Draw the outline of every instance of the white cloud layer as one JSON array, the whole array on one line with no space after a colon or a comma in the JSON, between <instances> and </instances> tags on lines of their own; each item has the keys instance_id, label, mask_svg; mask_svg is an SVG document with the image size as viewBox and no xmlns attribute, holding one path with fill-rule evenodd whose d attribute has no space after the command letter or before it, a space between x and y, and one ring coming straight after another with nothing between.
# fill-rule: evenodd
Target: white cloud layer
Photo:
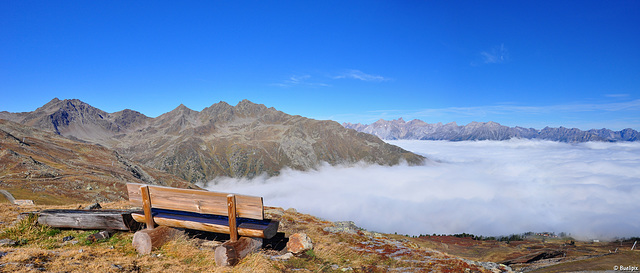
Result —
<instances>
[{"instance_id":1,"label":"white cloud layer","mask_svg":"<svg viewBox=\"0 0 640 273\"><path fill-rule=\"evenodd\" d=\"M366 229L389 233L397 232L403 234L449 234L466 232L481 235L505 235L530 231L567 232L582 238L611 238L617 236L638 236L640 231L640 159L640 143L593 143L571 144L544 141L513 140L509 141L452 142L438 141L395 141L391 143L441 162L424 166L398 166L390 167L373 165L343 166L323 166L317 170L305 172L286 170L278 177L262 177L251 180L223 178L209 183L209 190L263 196L266 205L294 208L332 221L351 220Z\"/></svg>"}]
</instances>

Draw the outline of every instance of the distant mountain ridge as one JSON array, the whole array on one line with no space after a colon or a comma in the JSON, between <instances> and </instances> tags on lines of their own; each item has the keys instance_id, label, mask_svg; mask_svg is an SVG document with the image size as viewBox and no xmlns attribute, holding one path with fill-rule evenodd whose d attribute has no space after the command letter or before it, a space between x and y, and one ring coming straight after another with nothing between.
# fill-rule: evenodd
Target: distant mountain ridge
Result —
<instances>
[{"instance_id":1,"label":"distant mountain ridge","mask_svg":"<svg viewBox=\"0 0 640 273\"><path fill-rule=\"evenodd\" d=\"M197 112L182 105L153 119L135 111L128 110L112 113L105 112L79 100L60 100L56 98L32 112L16 113L0 112L0 118L52 132L69 138L102 145L115 150L122 155L150 167L166 171L191 182L209 181L219 176L238 177L253 177L261 174L276 175L284 168L303 170L311 169L325 162L333 165L363 162L385 165L393 165L405 162L412 164L422 164L425 158L384 142L375 136L346 129L337 122L316 120L286 114L278 110L244 100L233 106L221 101Z\"/></svg>"},{"instance_id":2,"label":"distant mountain ridge","mask_svg":"<svg viewBox=\"0 0 640 273\"><path fill-rule=\"evenodd\" d=\"M640 141L640 133L630 128L619 131L614 131L607 129L594 129L583 131L576 128L567 128L563 127L555 128L546 127L540 130L529 128L504 126L494 122L472 122L463 126L459 126L454 122L445 124L439 123L431 124L415 119L407 122L401 118L389 121L381 119L369 125L361 124L343 123L343 127L375 135L383 139L391 140L402 139L463 141L468 140L506 140L514 138L533 139L538 139L563 142L607 141L611 142L622 141Z\"/></svg>"},{"instance_id":3,"label":"distant mountain ridge","mask_svg":"<svg viewBox=\"0 0 640 273\"><path fill-rule=\"evenodd\" d=\"M134 127L138 125L145 124L150 118L138 112L134 111L128 109L110 114L99 109L93 107L77 99L69 100L61 100L55 98L48 103L32 112L12 113L4 111L0 113L0 119L4 119L44 130L51 131L64 136L70 136L80 139L105 139Z\"/></svg>"}]
</instances>

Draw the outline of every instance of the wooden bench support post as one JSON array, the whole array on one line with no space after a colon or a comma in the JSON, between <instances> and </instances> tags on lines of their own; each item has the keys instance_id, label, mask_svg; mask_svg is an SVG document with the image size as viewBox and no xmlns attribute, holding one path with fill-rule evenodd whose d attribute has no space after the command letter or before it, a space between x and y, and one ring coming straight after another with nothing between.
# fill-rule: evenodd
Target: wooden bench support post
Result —
<instances>
[{"instance_id":1,"label":"wooden bench support post","mask_svg":"<svg viewBox=\"0 0 640 273\"><path fill-rule=\"evenodd\" d=\"M238 239L238 233L236 221L236 199L234 194L231 194L227 195L228 216L230 235L230 241L235 243Z\"/></svg>"},{"instance_id":2,"label":"wooden bench support post","mask_svg":"<svg viewBox=\"0 0 640 273\"><path fill-rule=\"evenodd\" d=\"M160 226L152 230L143 230L137 231L134 235L132 240L132 244L139 254L145 255L146 254L150 254L153 249L159 248L165 243L184 233L183 231L165 226Z\"/></svg>"},{"instance_id":3,"label":"wooden bench support post","mask_svg":"<svg viewBox=\"0 0 640 273\"><path fill-rule=\"evenodd\" d=\"M214 258L216 265L221 266L233 266L239 263L240 260L252 253L257 252L262 248L263 240L259 238L241 237L240 239L234 242L228 241L219 246L215 248L214 254Z\"/></svg>"},{"instance_id":4,"label":"wooden bench support post","mask_svg":"<svg viewBox=\"0 0 640 273\"><path fill-rule=\"evenodd\" d=\"M145 222L147 226L147 229L154 229L155 225L152 214L151 209L151 201L149 191L149 187L147 186L141 186L140 188L142 199L143 207L145 218Z\"/></svg>"}]
</instances>

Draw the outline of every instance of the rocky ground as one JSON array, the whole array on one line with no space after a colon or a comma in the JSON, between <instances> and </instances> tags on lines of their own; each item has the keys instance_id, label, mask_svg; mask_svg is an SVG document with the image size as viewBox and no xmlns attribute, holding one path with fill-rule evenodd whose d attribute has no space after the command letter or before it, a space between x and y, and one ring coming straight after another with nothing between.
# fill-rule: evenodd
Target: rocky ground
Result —
<instances>
[{"instance_id":1,"label":"rocky ground","mask_svg":"<svg viewBox=\"0 0 640 273\"><path fill-rule=\"evenodd\" d=\"M640 250L630 251L633 241L611 242L575 242L571 245L561 239L542 239L530 238L524 241L503 242L495 241L481 241L450 236L431 236L411 237L393 234L384 234L361 229L352 222L331 222L290 209L266 207L266 217L280 221L279 233L274 240L265 241L263 249L245 258L235 267L217 266L214 260L214 248L229 237L217 234L188 233L173 240L148 255L139 255L132 245L133 232L115 232L105 239L90 240L99 230L77 230L59 229L38 225L29 217L18 220L21 213L50 209L70 209L85 208L90 204L46 205L17 206L0 198L0 234L0 272L123 272L345 272L561 272L614 270L614 266L637 267L640 260ZM310 238L310 242L298 243L309 247L296 250L287 247L287 240L300 235ZM102 203L103 209L122 209L131 208L127 201Z\"/></svg>"},{"instance_id":2,"label":"rocky ground","mask_svg":"<svg viewBox=\"0 0 640 273\"><path fill-rule=\"evenodd\" d=\"M109 238L93 242L87 238L99 231L73 230L62 230L38 225L28 218L17 220L19 213L52 208L81 208L88 204L77 204L62 206L18 206L3 202L0 206L0 272L32 272L36 271L55 272L158 272L344 272L496 272L509 271L508 267L492 263L482 263L464 259L416 244L408 237L372 232L360 229L350 222L334 223L309 215L297 212L293 209L270 208L266 211L267 217L281 221L279 230L287 239L293 234L305 234L311 239L312 247L295 254L288 254L285 241L272 241L266 248L245 258L236 267L221 267L216 265L213 258L214 249L219 243L190 235L182 236L166 244L149 255L138 255L131 243L133 232L116 232ZM128 208L128 202L104 203L103 208Z\"/></svg>"}]
</instances>

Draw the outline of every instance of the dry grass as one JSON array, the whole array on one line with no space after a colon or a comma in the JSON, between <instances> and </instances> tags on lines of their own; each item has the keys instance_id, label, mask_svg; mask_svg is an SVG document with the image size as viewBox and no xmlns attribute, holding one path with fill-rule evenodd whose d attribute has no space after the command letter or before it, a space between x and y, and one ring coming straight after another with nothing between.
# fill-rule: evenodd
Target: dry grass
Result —
<instances>
[{"instance_id":1,"label":"dry grass","mask_svg":"<svg viewBox=\"0 0 640 273\"><path fill-rule=\"evenodd\" d=\"M133 233L125 232L115 233L110 239L97 242L89 242L85 238L98 231L76 230L63 230L37 225L34 217L28 217L20 221L14 222L20 212L24 212L51 208L66 209L83 207L89 204L73 204L62 206L36 207L20 207L0 202L0 222L4 222L0 227L0 239L8 238L19 242L17 246L1 247L0 272L32 272L36 271L55 272L294 272L332 272L346 270L357 272L385 272L396 269L401 271L418 272L425 270L443 271L468 268L481 272L486 271L444 255L427 251L409 242L400 242L383 235L375 241L377 246L366 246L375 239L368 234L337 234L325 232L323 228L333 224L312 216L288 210L281 215L271 215L282 223L280 230L287 235L298 232L303 232L309 235L314 243L314 249L308 251L286 261L275 261L270 257L281 254L271 250L263 250L245 257L236 267L218 267L214 261L214 249L201 243L200 239L193 239L183 235L169 242L149 255L139 256L131 244ZM126 202L104 203L103 207L112 209L129 207ZM63 242L63 237L73 236L75 243ZM398 250L415 252L393 256ZM407 262L420 260L425 262Z\"/></svg>"},{"instance_id":2,"label":"dry grass","mask_svg":"<svg viewBox=\"0 0 640 273\"><path fill-rule=\"evenodd\" d=\"M386 272L390 271L413 272L431 271L436 272L460 272L468 269L472 272L489 272L484 268L469 264L456 257L460 256L482 261L491 261L488 257L498 259L527 253L528 249L535 250L552 247L562 241L541 243L535 241L509 244L493 242L453 241L407 237L399 235L378 234L361 231L356 234L332 233L322 230L333 223L291 210L268 214L281 223L280 231L288 235L299 232L306 233L313 241L315 248L286 261L275 261L270 257L282 254L272 250L265 250L249 255L234 267L218 267L214 261L214 249L199 239L195 239L182 235L148 255L139 256L131 244L133 233L127 232L114 233L108 240L89 242L85 238L98 231L58 229L37 225L34 217L27 217L20 221L14 221L20 213L45 209L72 209L84 207L89 204L70 204L62 206L43 206L21 207L6 203L0 203L0 239L11 239L17 241L17 246L0 247L0 272L32 272L36 271L55 272L275 272L331 272L349 270L356 272ZM609 244L577 243L575 247L567 249L568 262L558 265L548 264L539 272L560 272L570 270L612 270L614 265L625 265L638 266L632 263L640 260L640 251L623 251L617 254L576 261L570 260L586 255L596 255L608 253ZM105 209L120 209L129 207L128 202L103 203ZM64 237L73 236L75 242L63 242Z\"/></svg>"},{"instance_id":3,"label":"dry grass","mask_svg":"<svg viewBox=\"0 0 640 273\"><path fill-rule=\"evenodd\" d=\"M617 253L586 259L583 259L551 266L532 271L533 272L543 272L547 273L556 272L579 271L600 271L611 270L616 271L621 269L615 266L630 266L640 268L640 251L625 250ZM621 270L624 271L631 271L629 270ZM638 271L637 269L633 271Z\"/></svg>"}]
</instances>

